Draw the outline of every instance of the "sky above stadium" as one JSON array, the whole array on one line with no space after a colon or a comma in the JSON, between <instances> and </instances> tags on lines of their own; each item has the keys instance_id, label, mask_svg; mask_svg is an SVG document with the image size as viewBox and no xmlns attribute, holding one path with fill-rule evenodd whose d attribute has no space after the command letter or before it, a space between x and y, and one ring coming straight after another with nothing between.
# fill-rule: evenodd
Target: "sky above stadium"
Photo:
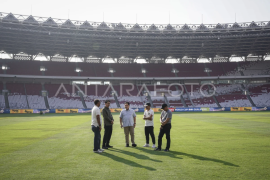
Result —
<instances>
[{"instance_id":1,"label":"sky above stadium","mask_svg":"<svg viewBox=\"0 0 270 180\"><path fill-rule=\"evenodd\" d=\"M0 12L11 12L15 14L20 14L38 16L59 18L77 20L85 20L99 22L103 21L108 22L136 23L143 24L168 24L169 22L172 24L198 24L203 23L207 24L228 23L235 22L235 12L236 14L236 22L266 21L270 21L270 0L138 0L134 1L122 0L97 0L93 1L89 0L78 0L74 1L68 0L64 1L56 0L36 1L38 0L0 0Z\"/></svg>"}]
</instances>

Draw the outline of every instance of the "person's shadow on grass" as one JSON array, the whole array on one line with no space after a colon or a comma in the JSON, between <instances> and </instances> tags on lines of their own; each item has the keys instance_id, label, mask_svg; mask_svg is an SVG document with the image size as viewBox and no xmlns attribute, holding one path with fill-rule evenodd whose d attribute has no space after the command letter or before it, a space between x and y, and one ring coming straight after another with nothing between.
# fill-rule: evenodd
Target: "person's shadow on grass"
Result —
<instances>
[{"instance_id":1,"label":"person's shadow on grass","mask_svg":"<svg viewBox=\"0 0 270 180\"><path fill-rule=\"evenodd\" d=\"M239 166L229 162L217 159L205 157L192 154L184 153L185 152L172 151L166 152L160 151L156 151L150 150L146 148L137 147L137 149L138 149L147 153L158 155L167 156L174 158L183 159L179 157L177 157L178 155L185 156L195 159L207 161L210 161L224 164L225 165L237 167L239 167Z\"/></svg>"},{"instance_id":2,"label":"person's shadow on grass","mask_svg":"<svg viewBox=\"0 0 270 180\"><path fill-rule=\"evenodd\" d=\"M132 152L120 149L114 148L110 149L110 151L112 151L125 154L128 155L129 155L138 159L146 160L150 160L156 162L163 162L161 161L156 159L152 159L145 155Z\"/></svg>"},{"instance_id":3,"label":"person's shadow on grass","mask_svg":"<svg viewBox=\"0 0 270 180\"><path fill-rule=\"evenodd\" d=\"M104 152L106 153L101 153L101 155L112 159L112 160L120 162L130 166L141 168L147 169L147 170L151 171L155 171L157 170L153 168L148 166L144 166L139 164L135 162L121 157L108 153L109 151Z\"/></svg>"}]
</instances>

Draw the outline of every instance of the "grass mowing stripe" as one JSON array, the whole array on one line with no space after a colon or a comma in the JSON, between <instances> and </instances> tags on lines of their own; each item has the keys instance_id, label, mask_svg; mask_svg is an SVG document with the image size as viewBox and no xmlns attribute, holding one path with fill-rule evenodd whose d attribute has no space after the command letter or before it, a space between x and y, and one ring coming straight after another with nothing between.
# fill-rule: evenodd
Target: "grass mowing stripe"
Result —
<instances>
[{"instance_id":1,"label":"grass mowing stripe","mask_svg":"<svg viewBox=\"0 0 270 180\"><path fill-rule=\"evenodd\" d=\"M38 114L0 114L0 127L2 126L14 124L28 122L34 121L38 121L43 119L59 117L63 116L67 116L67 114L50 114L42 115L42 116ZM77 116L84 115L86 114L71 114L68 116ZM88 116L90 116L89 114Z\"/></svg>"},{"instance_id":2,"label":"grass mowing stripe","mask_svg":"<svg viewBox=\"0 0 270 180\"><path fill-rule=\"evenodd\" d=\"M43 118L38 120L35 120L31 121L27 120L24 122L17 123L3 126L0 127L0 157L5 154L11 152L28 145L35 142L42 140L69 128L76 126L87 121L87 119L80 119L74 120L73 116L69 117L66 117L64 121L63 120L61 124L59 124L58 119L59 121L59 117L54 117L48 116L47 118ZM31 117L34 118L36 117Z\"/></svg>"},{"instance_id":3,"label":"grass mowing stripe","mask_svg":"<svg viewBox=\"0 0 270 180\"><path fill-rule=\"evenodd\" d=\"M219 117L222 118L228 118L232 120L235 119L237 120L245 118L243 119L246 121L254 121L259 122L270 123L269 120L270 112L213 112L211 113L201 113L202 116L206 115L213 118ZM195 112L194 114L196 114Z\"/></svg>"},{"instance_id":4,"label":"grass mowing stripe","mask_svg":"<svg viewBox=\"0 0 270 180\"><path fill-rule=\"evenodd\" d=\"M270 113L263 113L265 116L263 118L265 122L259 121L250 121L249 119L251 118L256 119L258 113L253 113L252 115L249 111L245 113L241 113L241 116L239 116L239 113L237 118L231 118L226 115L228 114L224 112L225 116L224 118L223 114L217 113L215 117L214 115L210 113L206 114L193 114L192 117L196 120L210 123L219 124L219 125L231 127L241 129L247 131L253 132L254 133L266 135L270 135L269 126L269 117ZM190 115L184 114L180 116L187 117Z\"/></svg>"}]
</instances>

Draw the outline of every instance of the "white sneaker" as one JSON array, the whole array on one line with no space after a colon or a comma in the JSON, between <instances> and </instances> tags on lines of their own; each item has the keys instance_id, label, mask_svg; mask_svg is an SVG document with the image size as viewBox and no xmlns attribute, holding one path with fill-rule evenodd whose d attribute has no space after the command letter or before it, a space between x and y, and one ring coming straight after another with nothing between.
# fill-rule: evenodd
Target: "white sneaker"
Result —
<instances>
[{"instance_id":1,"label":"white sneaker","mask_svg":"<svg viewBox=\"0 0 270 180\"><path fill-rule=\"evenodd\" d=\"M103 151L98 150L96 151L92 151L95 153L102 153Z\"/></svg>"},{"instance_id":2,"label":"white sneaker","mask_svg":"<svg viewBox=\"0 0 270 180\"><path fill-rule=\"evenodd\" d=\"M146 144L142 147L149 147L149 144Z\"/></svg>"},{"instance_id":3,"label":"white sneaker","mask_svg":"<svg viewBox=\"0 0 270 180\"><path fill-rule=\"evenodd\" d=\"M99 151L103 152L105 150L103 149L99 149Z\"/></svg>"},{"instance_id":4,"label":"white sneaker","mask_svg":"<svg viewBox=\"0 0 270 180\"><path fill-rule=\"evenodd\" d=\"M153 144L152 148L156 148L155 144Z\"/></svg>"}]
</instances>

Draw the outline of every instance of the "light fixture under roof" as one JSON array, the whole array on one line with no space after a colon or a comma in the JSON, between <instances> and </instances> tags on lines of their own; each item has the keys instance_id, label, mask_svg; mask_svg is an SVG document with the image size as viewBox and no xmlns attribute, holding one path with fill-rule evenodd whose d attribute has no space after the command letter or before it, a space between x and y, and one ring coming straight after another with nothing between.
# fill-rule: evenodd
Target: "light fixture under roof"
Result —
<instances>
[{"instance_id":1,"label":"light fixture under roof","mask_svg":"<svg viewBox=\"0 0 270 180\"><path fill-rule=\"evenodd\" d=\"M108 72L111 73L115 73L115 70L111 68L109 68Z\"/></svg>"},{"instance_id":2,"label":"light fixture under roof","mask_svg":"<svg viewBox=\"0 0 270 180\"><path fill-rule=\"evenodd\" d=\"M174 73L178 73L179 71L177 69L173 68L171 72Z\"/></svg>"},{"instance_id":3,"label":"light fixture under roof","mask_svg":"<svg viewBox=\"0 0 270 180\"><path fill-rule=\"evenodd\" d=\"M6 70L11 69L6 65L2 65L2 70Z\"/></svg>"},{"instance_id":4,"label":"light fixture under roof","mask_svg":"<svg viewBox=\"0 0 270 180\"><path fill-rule=\"evenodd\" d=\"M77 72L82 72L82 70L81 69L77 67L75 70Z\"/></svg>"},{"instance_id":5,"label":"light fixture under roof","mask_svg":"<svg viewBox=\"0 0 270 180\"><path fill-rule=\"evenodd\" d=\"M212 72L212 70L208 68L205 68L204 71L204 72L208 73L206 72Z\"/></svg>"},{"instance_id":6,"label":"light fixture under roof","mask_svg":"<svg viewBox=\"0 0 270 180\"><path fill-rule=\"evenodd\" d=\"M44 71L43 72L48 70L44 67L46 66L40 66L40 71Z\"/></svg>"},{"instance_id":7,"label":"light fixture under roof","mask_svg":"<svg viewBox=\"0 0 270 180\"><path fill-rule=\"evenodd\" d=\"M142 74L143 73L146 73L147 72L146 69L141 69Z\"/></svg>"}]
</instances>

